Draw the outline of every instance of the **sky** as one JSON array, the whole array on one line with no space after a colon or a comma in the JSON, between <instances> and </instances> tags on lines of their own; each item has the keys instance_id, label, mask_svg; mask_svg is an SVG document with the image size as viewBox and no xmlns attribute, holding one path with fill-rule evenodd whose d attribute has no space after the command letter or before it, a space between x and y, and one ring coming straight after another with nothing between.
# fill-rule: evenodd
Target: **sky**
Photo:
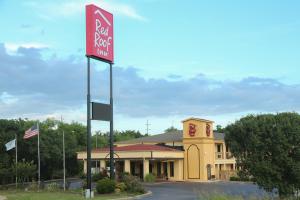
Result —
<instances>
[{"instance_id":1,"label":"sky","mask_svg":"<svg viewBox=\"0 0 300 200\"><path fill-rule=\"evenodd\" d=\"M181 1L177 0L112 0L108 1L98 0L91 1L73 0L49 0L37 1L0 0L0 118L25 118L42 120L51 117L59 120L61 115L66 122L75 121L86 124L86 68L85 45L85 5L92 3L114 14L114 46L115 62L113 67L114 79L114 125L116 130L138 130L145 133L147 119L150 124L149 134L157 134L172 126L182 130L181 121L189 117L199 117L215 121L215 125L219 124L225 126L249 114L253 114L300 111L300 36L300 1L264 0L239 1L235 0L222 1L212 0L208 1L196 0ZM109 65L92 60L92 101L109 103ZM92 121L93 130L108 131L110 125L106 122Z\"/></svg>"}]
</instances>

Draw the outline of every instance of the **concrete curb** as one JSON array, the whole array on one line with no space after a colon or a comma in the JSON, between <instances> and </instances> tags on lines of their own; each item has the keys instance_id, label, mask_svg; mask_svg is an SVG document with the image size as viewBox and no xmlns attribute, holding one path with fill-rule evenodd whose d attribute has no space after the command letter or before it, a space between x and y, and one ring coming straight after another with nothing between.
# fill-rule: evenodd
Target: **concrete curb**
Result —
<instances>
[{"instance_id":1,"label":"concrete curb","mask_svg":"<svg viewBox=\"0 0 300 200\"><path fill-rule=\"evenodd\" d=\"M143 186L151 186L163 184L170 184L185 183L214 183L223 182L219 180L200 181L186 180L182 180L184 181L171 181L161 182L147 183L143 183Z\"/></svg>"},{"instance_id":2,"label":"concrete curb","mask_svg":"<svg viewBox=\"0 0 300 200\"><path fill-rule=\"evenodd\" d=\"M169 182L171 181L167 182L168 181L164 182L160 182L146 183L142 183L143 186L150 186L163 184L172 183L177 183L175 182Z\"/></svg>"},{"instance_id":3,"label":"concrete curb","mask_svg":"<svg viewBox=\"0 0 300 200\"><path fill-rule=\"evenodd\" d=\"M152 191L147 191L147 193L135 196L135 197L132 198L134 199L139 199L150 196L152 195Z\"/></svg>"},{"instance_id":4,"label":"concrete curb","mask_svg":"<svg viewBox=\"0 0 300 200\"><path fill-rule=\"evenodd\" d=\"M152 194L152 192L150 191L148 191L144 194L143 194L131 197L120 198L112 199L115 200L135 200L139 199L149 196L153 195Z\"/></svg>"}]
</instances>

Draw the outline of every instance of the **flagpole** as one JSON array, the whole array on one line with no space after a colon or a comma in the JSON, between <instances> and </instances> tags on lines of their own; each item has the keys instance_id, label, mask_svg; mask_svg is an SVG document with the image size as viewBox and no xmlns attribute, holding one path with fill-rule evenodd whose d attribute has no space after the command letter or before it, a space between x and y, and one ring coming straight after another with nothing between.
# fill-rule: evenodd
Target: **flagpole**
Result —
<instances>
[{"instance_id":1,"label":"flagpole","mask_svg":"<svg viewBox=\"0 0 300 200\"><path fill-rule=\"evenodd\" d=\"M63 172L64 184L63 182L64 186L63 184L64 192L66 189L66 172L65 167L66 169L65 164L65 138L64 129L62 129L63 139ZM63 125L63 119L61 115L61 125Z\"/></svg>"},{"instance_id":2,"label":"flagpole","mask_svg":"<svg viewBox=\"0 0 300 200\"><path fill-rule=\"evenodd\" d=\"M15 171L16 175L16 190L17 188L17 183L18 185L17 179L18 181L17 175L18 177L17 170L18 159L17 154L17 134L15 134L15 143L16 149L15 147L16 159L16 173Z\"/></svg>"},{"instance_id":3,"label":"flagpole","mask_svg":"<svg viewBox=\"0 0 300 200\"><path fill-rule=\"evenodd\" d=\"M40 136L39 138L40 133L39 128L39 123L37 123L38 135L38 189L40 189Z\"/></svg>"}]
</instances>

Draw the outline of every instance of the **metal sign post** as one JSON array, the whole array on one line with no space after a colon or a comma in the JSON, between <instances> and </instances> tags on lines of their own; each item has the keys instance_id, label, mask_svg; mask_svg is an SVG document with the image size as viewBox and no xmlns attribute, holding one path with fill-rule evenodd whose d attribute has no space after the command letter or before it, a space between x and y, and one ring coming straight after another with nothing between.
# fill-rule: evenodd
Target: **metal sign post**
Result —
<instances>
[{"instance_id":1,"label":"metal sign post","mask_svg":"<svg viewBox=\"0 0 300 200\"><path fill-rule=\"evenodd\" d=\"M90 190L86 192L90 193L92 188L91 185L91 130L90 105L91 100L90 99L90 59L91 58L87 57L87 189Z\"/></svg>"},{"instance_id":2,"label":"metal sign post","mask_svg":"<svg viewBox=\"0 0 300 200\"><path fill-rule=\"evenodd\" d=\"M114 56L113 47L113 15L110 13L94 5L86 5L86 45L87 67L87 185L86 198L92 198L91 175L91 120L110 121L110 140L109 142L110 146L110 178L115 179L114 162L113 135L113 81L112 68ZM101 103L91 102L90 87L90 59L92 58L109 64L110 68L110 104L105 104Z\"/></svg>"},{"instance_id":3,"label":"metal sign post","mask_svg":"<svg viewBox=\"0 0 300 200\"><path fill-rule=\"evenodd\" d=\"M112 70L112 63L110 63L110 99L111 113L110 118L111 116L110 123L110 178L113 179L114 179L114 157L113 140L113 84L112 75L113 77Z\"/></svg>"}]
</instances>

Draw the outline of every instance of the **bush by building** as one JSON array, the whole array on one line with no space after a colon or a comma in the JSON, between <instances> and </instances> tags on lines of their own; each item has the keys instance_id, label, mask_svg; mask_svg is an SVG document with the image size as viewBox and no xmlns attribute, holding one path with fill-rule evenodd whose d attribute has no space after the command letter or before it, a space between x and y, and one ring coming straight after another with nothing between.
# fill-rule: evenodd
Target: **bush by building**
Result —
<instances>
[{"instance_id":1,"label":"bush by building","mask_svg":"<svg viewBox=\"0 0 300 200\"><path fill-rule=\"evenodd\" d=\"M146 181L144 182L148 182L152 183L156 181L156 179L155 175L154 175L151 173L150 173L146 175L144 180Z\"/></svg>"},{"instance_id":2,"label":"bush by building","mask_svg":"<svg viewBox=\"0 0 300 200\"><path fill-rule=\"evenodd\" d=\"M123 180L126 186L126 191L132 193L145 193L145 190L142 185L139 179L139 178L136 177L131 175L124 175Z\"/></svg>"},{"instance_id":3,"label":"bush by building","mask_svg":"<svg viewBox=\"0 0 300 200\"><path fill-rule=\"evenodd\" d=\"M126 191L127 188L124 182L120 182L116 184L116 190L120 190L118 191L122 192Z\"/></svg>"},{"instance_id":4,"label":"bush by building","mask_svg":"<svg viewBox=\"0 0 300 200\"><path fill-rule=\"evenodd\" d=\"M99 194L103 194L112 193L115 191L116 183L114 180L111 180L107 178L105 178L103 179L98 181L96 187L96 189Z\"/></svg>"},{"instance_id":5,"label":"bush by building","mask_svg":"<svg viewBox=\"0 0 300 200\"><path fill-rule=\"evenodd\" d=\"M104 170L99 173L94 174L92 177L92 181L94 182L98 182L98 181L108 177L107 171L105 170Z\"/></svg>"}]
</instances>

